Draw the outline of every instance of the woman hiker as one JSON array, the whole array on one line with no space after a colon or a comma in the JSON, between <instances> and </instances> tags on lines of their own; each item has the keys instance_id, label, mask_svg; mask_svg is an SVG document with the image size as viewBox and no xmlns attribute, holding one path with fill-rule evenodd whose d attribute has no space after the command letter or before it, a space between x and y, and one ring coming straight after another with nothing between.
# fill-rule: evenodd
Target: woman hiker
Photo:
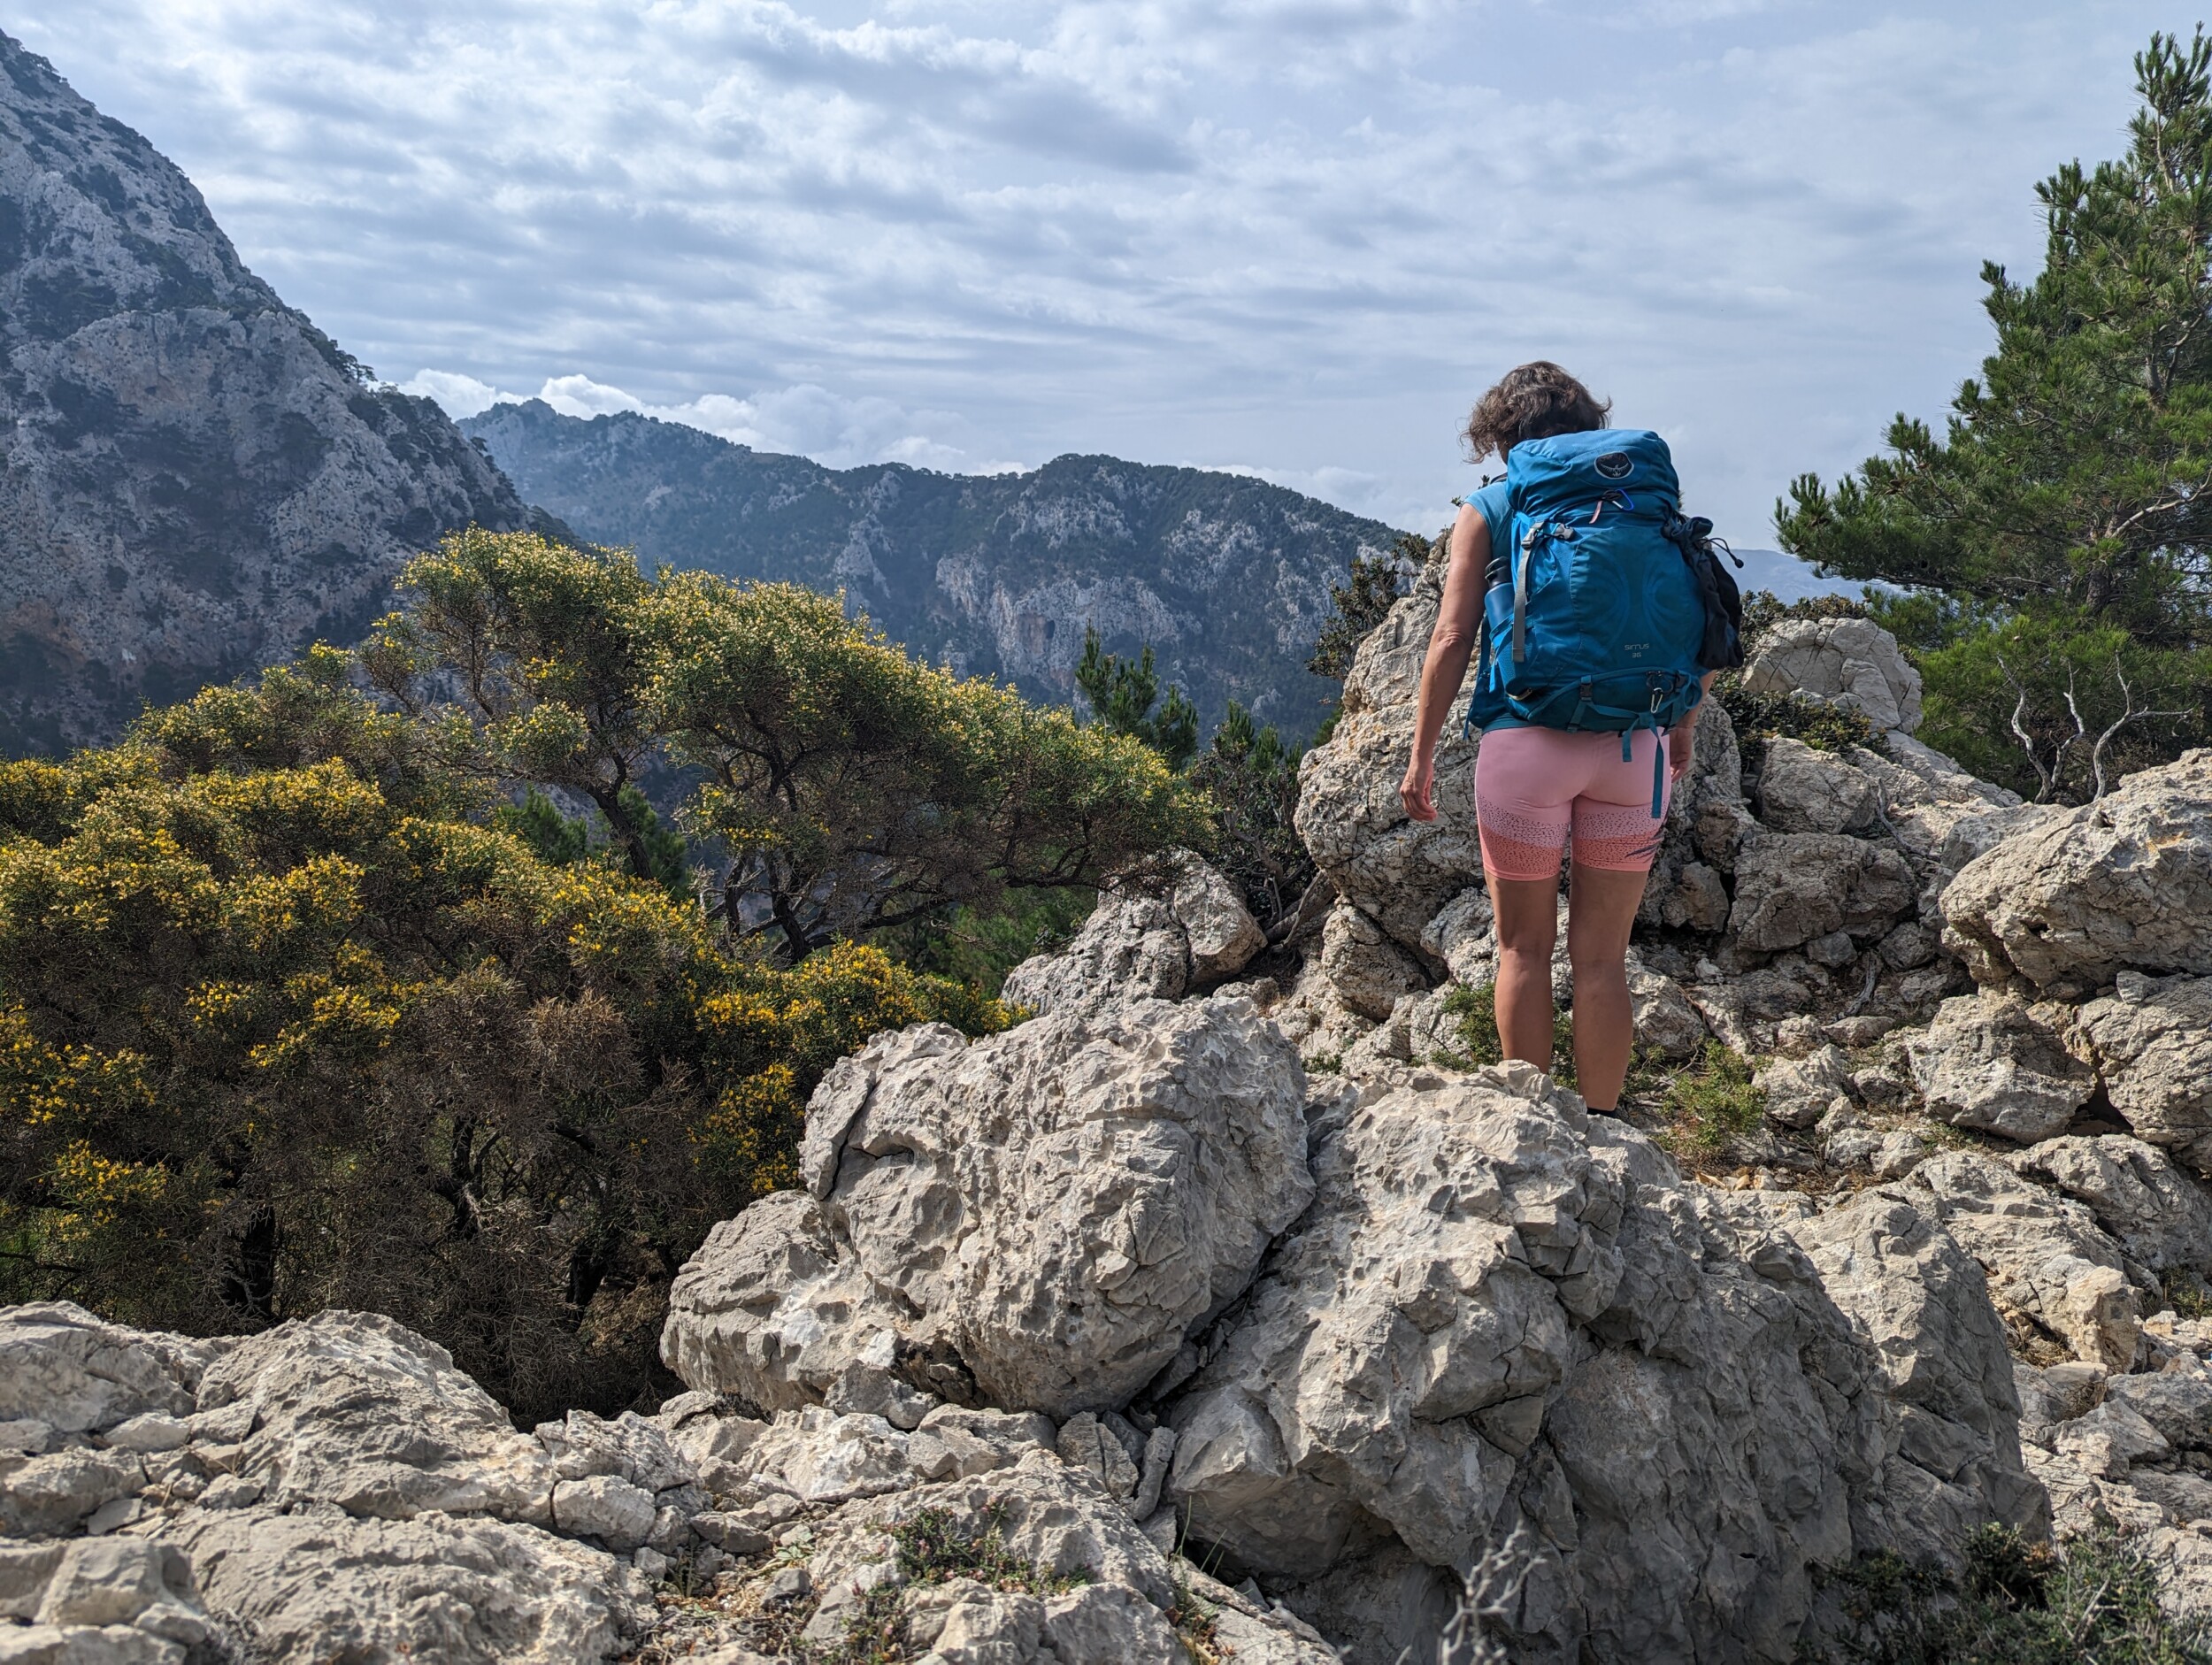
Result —
<instances>
[{"instance_id":1,"label":"woman hiker","mask_svg":"<svg viewBox=\"0 0 2212 1665\"><path fill-rule=\"evenodd\" d=\"M1435 748L1471 661L1479 659L1470 722L1482 730L1474 781L1479 842L1500 954L1494 998L1505 1055L1551 1069L1555 1017L1551 974L1560 867L1571 832L1568 946L1573 977L1574 1061L1581 1093L1593 1112L1616 1112L1630 1059L1633 1025L1624 960L1674 784L1690 767L1700 701L1716 670L1741 661L1733 630L1707 616L1738 613L1733 581L1700 577L1700 561L1717 573L1705 524L1681 518L1671 463L1656 434L1605 431L1609 407L1557 364L1538 361L1513 370L1479 399L1464 433L1477 463L1494 451L1508 472L1466 499L1451 530L1447 581L1422 672L1413 753L1400 793L1413 820L1433 821Z\"/></svg>"}]
</instances>

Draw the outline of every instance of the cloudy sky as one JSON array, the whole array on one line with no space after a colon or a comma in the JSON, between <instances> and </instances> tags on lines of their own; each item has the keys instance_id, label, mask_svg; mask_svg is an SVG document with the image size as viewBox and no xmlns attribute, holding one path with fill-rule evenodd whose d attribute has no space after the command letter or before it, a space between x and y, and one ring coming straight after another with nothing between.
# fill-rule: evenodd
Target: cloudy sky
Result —
<instances>
[{"instance_id":1,"label":"cloudy sky","mask_svg":"<svg viewBox=\"0 0 2212 1665\"><path fill-rule=\"evenodd\" d=\"M1900 408L1932 416L1987 348L1977 271L1985 257L2031 272L2041 249L2032 185L2061 160L2114 154L2131 106L2131 53L2189 13L2119 0L1966 0L1896 7L1851 0L0 0L0 24L190 173L252 266L380 373L470 412L498 395L542 394L573 412L640 407L837 464L891 457L957 472L1031 464L1071 449L1255 472L1402 525L1436 525L1472 479L1454 435L1472 395L1516 361L1554 356L1617 399L1617 418L1669 434L1693 502L1742 543L1770 543L1770 503L1793 473L1852 464Z\"/></svg>"}]
</instances>

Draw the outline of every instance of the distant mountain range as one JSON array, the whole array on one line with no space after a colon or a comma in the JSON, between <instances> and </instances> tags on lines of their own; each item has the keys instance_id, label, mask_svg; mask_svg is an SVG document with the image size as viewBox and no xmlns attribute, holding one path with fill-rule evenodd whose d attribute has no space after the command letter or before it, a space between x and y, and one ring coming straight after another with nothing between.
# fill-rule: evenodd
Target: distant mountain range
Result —
<instances>
[{"instance_id":1,"label":"distant mountain range","mask_svg":"<svg viewBox=\"0 0 2212 1665\"><path fill-rule=\"evenodd\" d=\"M694 429L629 413L575 419L535 401L500 405L461 423L530 500L593 541L632 547L643 561L836 589L910 651L964 671L1010 680L1034 699L1068 701L1087 626L1117 652L1153 646L1161 676L1186 688L1210 731L1233 697L1295 740L1310 735L1336 689L1303 666L1354 555L1387 552L1397 536L1390 527L1249 477L1081 456L1062 457L1029 473L955 477L890 463L835 471L801 457L758 452Z\"/></svg>"},{"instance_id":2,"label":"distant mountain range","mask_svg":"<svg viewBox=\"0 0 2212 1665\"><path fill-rule=\"evenodd\" d=\"M380 387L332 341L245 268L191 182L143 138L80 98L44 60L0 35L0 753L52 751L111 738L146 700L168 701L291 653L317 635L348 641L390 602L389 579L405 556L457 525L523 526L528 515L512 487L432 402Z\"/></svg>"}]
</instances>

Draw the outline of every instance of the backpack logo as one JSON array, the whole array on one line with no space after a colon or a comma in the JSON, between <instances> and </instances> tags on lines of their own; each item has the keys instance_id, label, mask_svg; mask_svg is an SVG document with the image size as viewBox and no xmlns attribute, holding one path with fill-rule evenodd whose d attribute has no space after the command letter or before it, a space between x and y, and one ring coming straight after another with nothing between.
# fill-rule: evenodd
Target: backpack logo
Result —
<instances>
[{"instance_id":1,"label":"backpack logo","mask_svg":"<svg viewBox=\"0 0 2212 1665\"><path fill-rule=\"evenodd\" d=\"M1627 479L1632 471L1632 462L1626 454L1620 452L1605 453L1595 459L1594 465L1597 473L1604 479L1617 480Z\"/></svg>"}]
</instances>

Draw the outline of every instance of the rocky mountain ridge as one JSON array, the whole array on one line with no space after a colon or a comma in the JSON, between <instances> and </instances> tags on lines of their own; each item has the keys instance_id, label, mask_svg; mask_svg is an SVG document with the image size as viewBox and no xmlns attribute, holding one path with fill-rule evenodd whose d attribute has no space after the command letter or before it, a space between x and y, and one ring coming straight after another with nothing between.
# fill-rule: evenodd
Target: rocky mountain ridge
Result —
<instances>
[{"instance_id":1,"label":"rocky mountain ridge","mask_svg":"<svg viewBox=\"0 0 2212 1665\"><path fill-rule=\"evenodd\" d=\"M593 541L634 549L643 561L837 590L917 656L1010 681L1040 701L1068 702L1087 626L1119 653L1153 646L1163 677L1185 687L1210 730L1233 697L1295 739L1312 733L1335 689L1303 668L1353 556L1390 552L1397 535L1386 526L1252 478L1093 457L1064 456L1025 475L951 476L890 463L833 471L802 457L759 453L695 429L630 413L576 419L536 401L500 406L461 422L532 501Z\"/></svg>"},{"instance_id":2,"label":"rocky mountain ridge","mask_svg":"<svg viewBox=\"0 0 2212 1665\"><path fill-rule=\"evenodd\" d=\"M39 58L0 35L0 752L51 751L111 740L147 699L162 703L295 652L318 635L347 641L389 602L389 580L404 556L459 524L512 528L528 518L511 485L432 403L375 385L365 370L245 267L190 181L142 136L98 112Z\"/></svg>"},{"instance_id":3,"label":"rocky mountain ridge","mask_svg":"<svg viewBox=\"0 0 2212 1665\"><path fill-rule=\"evenodd\" d=\"M1 1658L307 1661L338 1637L362 1660L821 1661L882 1651L935 1665L1265 1661L1790 1660L1805 1629L1843 1623L1820 1572L1880 1550L1946 1564L1984 1522L2066 1536L2116 1520L2156 1559L2172 1609L2212 1614L2212 1213L2203 1129L2212 1124L2212 916L2192 902L2212 873L2212 754L2193 754L2079 809L2022 805L1893 730L1876 750L1740 744L1716 711L1677 808L1632 978L1645 1057L1693 1059L1716 1042L1759 1058L1763 1109L1723 1161L1665 1148L1666 1129L1601 1116L1529 1064L1467 1065L1452 994L1487 981L1495 953L1465 825L1408 823L1393 794L1438 575L1430 572L1358 655L1337 736L1305 761L1307 836L1340 895L1309 941L1270 948L1226 883L1190 860L1108 891L1078 939L1009 979L1038 1017L978 1041L938 1024L880 1035L826 1078L808 1109L802 1184L720 1225L676 1281L662 1352L690 1389L650 1416L574 1414L523 1434L432 1345L374 1315L330 1313L242 1340L199 1341L120 1329L64 1305L0 1312ZM1760 648L1839 704L1909 714L1917 688L1893 642L1831 619L1776 632ZM1470 759L1455 750L1442 772L1448 813Z\"/></svg>"}]
</instances>

